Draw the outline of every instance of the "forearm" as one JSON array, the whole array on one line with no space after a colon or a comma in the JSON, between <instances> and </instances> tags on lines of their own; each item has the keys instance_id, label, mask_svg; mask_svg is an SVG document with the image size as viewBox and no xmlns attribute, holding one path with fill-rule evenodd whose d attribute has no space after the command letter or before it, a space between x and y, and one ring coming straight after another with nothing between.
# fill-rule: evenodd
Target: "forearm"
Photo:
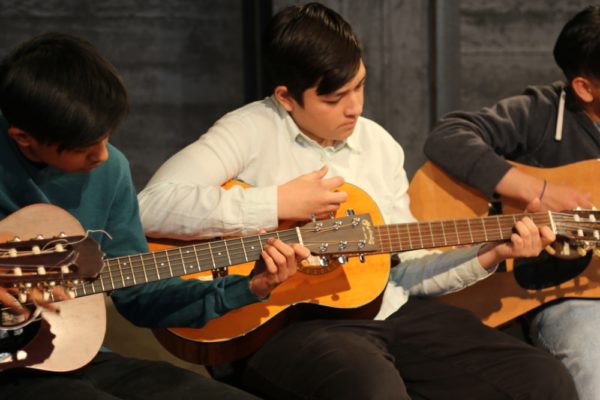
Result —
<instances>
[{"instance_id":1,"label":"forearm","mask_svg":"<svg viewBox=\"0 0 600 400\"><path fill-rule=\"evenodd\" d=\"M210 320L224 314L228 311L259 301L259 298L250 291L247 277L237 276L230 276L214 281L184 280L175 278L114 291L111 295L116 307L125 317L138 326L153 327L200 327Z\"/></svg>"},{"instance_id":2,"label":"forearm","mask_svg":"<svg viewBox=\"0 0 600 400\"><path fill-rule=\"evenodd\" d=\"M258 229L273 229L277 227L277 197L276 186L244 189L238 186L225 191L220 187L203 186L180 183L163 182L148 187L141 192L138 197L140 205L142 223L147 235L151 237L166 237L186 240L187 239L208 238L221 235L250 234L256 233Z\"/></svg>"},{"instance_id":3,"label":"forearm","mask_svg":"<svg viewBox=\"0 0 600 400\"><path fill-rule=\"evenodd\" d=\"M535 197L539 198L544 188L544 180L540 179L521 171L514 167L506 173L498 183L496 187L496 192L500 195L527 203L531 202Z\"/></svg>"}]
</instances>

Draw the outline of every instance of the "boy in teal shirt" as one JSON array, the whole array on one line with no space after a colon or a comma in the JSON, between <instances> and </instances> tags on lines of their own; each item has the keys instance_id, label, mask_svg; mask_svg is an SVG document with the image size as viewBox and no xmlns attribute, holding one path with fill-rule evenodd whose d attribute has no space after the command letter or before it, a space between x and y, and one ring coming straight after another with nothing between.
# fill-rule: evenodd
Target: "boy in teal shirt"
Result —
<instances>
[{"instance_id":1,"label":"boy in teal shirt","mask_svg":"<svg viewBox=\"0 0 600 400\"><path fill-rule=\"evenodd\" d=\"M109 257L147 252L147 246L139 218L137 201L126 157L107 141L128 114L128 101L126 91L114 68L90 43L72 36L61 34L44 34L24 43L6 57L0 67L0 219L24 207L36 203L50 203L63 208L72 214L86 230L102 230L110 234L90 233ZM307 250L297 245L291 246L273 240L265 248L263 255L265 263L258 266L252 278L233 276L211 282L174 278L112 292L112 298L120 312L139 326L201 326L207 321L232 309L258 301L295 271L297 259L307 256ZM76 372L60 374L11 372L0 375L0 398L31 398L42 393L45 398L150 398L251 398L247 394L222 384L163 363L123 358L113 353L100 353L89 365ZM0 302L15 309L7 289L0 289Z\"/></svg>"}]
</instances>

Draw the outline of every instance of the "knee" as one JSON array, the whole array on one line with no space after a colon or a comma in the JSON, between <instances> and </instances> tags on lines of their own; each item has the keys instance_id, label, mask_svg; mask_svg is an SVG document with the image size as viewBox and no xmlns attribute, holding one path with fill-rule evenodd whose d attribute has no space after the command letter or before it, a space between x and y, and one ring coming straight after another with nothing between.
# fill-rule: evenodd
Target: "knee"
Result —
<instances>
[{"instance_id":1,"label":"knee","mask_svg":"<svg viewBox=\"0 0 600 400\"><path fill-rule=\"evenodd\" d=\"M552 400L578 400L577 392L573 378L564 365L555 358L548 356L548 358L539 363L529 371L535 375L530 381L530 393L535 395L531 398L540 398Z\"/></svg>"}]
</instances>

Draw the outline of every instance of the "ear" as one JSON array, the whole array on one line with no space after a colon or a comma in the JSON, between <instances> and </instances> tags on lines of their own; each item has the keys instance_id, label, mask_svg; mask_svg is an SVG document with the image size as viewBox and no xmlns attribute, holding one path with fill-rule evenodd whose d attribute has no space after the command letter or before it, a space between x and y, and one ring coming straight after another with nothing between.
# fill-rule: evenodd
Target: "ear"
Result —
<instances>
[{"instance_id":1,"label":"ear","mask_svg":"<svg viewBox=\"0 0 600 400\"><path fill-rule=\"evenodd\" d=\"M24 148L28 148L32 146L36 141L30 134L26 132L21 129L14 126L10 126L8 130L9 135L16 143L19 147Z\"/></svg>"},{"instance_id":2,"label":"ear","mask_svg":"<svg viewBox=\"0 0 600 400\"><path fill-rule=\"evenodd\" d=\"M571 82L571 86L578 97L585 103L590 103L594 100L594 96L593 85L589 80L583 77L579 76L574 78Z\"/></svg>"},{"instance_id":3,"label":"ear","mask_svg":"<svg viewBox=\"0 0 600 400\"><path fill-rule=\"evenodd\" d=\"M274 91L274 95L276 99L284 108L287 112L292 112L297 104L289 92L288 88L285 86L277 86Z\"/></svg>"}]
</instances>

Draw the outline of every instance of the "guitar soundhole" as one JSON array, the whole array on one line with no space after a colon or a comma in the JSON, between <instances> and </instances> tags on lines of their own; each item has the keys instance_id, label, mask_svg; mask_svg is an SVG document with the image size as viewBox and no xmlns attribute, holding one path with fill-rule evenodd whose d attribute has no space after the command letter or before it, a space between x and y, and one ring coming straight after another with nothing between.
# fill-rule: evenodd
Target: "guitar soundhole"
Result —
<instances>
[{"instance_id":1,"label":"guitar soundhole","mask_svg":"<svg viewBox=\"0 0 600 400\"><path fill-rule=\"evenodd\" d=\"M567 260L554 257L544 251L538 258L518 259L514 260L514 272L515 278L519 285L526 289L534 290L538 290L559 285L574 278L586 269L590 262L592 255L588 253L585 257Z\"/></svg>"}]
</instances>

